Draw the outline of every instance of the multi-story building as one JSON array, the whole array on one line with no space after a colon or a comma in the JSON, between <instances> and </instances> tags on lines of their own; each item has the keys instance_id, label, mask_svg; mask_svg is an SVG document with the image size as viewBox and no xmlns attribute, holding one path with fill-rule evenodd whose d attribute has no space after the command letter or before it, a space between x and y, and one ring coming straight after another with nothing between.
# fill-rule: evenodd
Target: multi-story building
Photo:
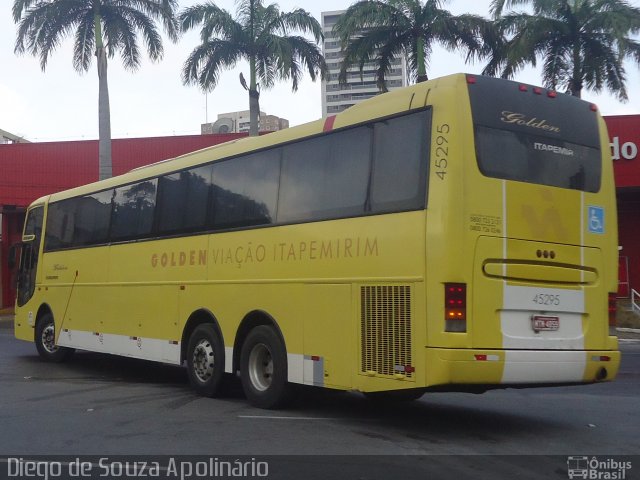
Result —
<instances>
[{"instance_id":1,"label":"multi-story building","mask_svg":"<svg viewBox=\"0 0 640 480\"><path fill-rule=\"evenodd\" d=\"M234 112L219 114L216 121L212 123L201 124L201 134L238 133L245 133L249 132L250 122L250 110ZM289 120L272 115L268 115L261 111L259 115L259 130L263 132L269 132L281 130L289 127Z\"/></svg>"},{"instance_id":2,"label":"multi-story building","mask_svg":"<svg viewBox=\"0 0 640 480\"><path fill-rule=\"evenodd\" d=\"M361 101L372 97L380 93L376 80L376 68L374 62L366 63L361 76L358 66L353 67L348 70L347 81L346 85L339 85L338 77L343 59L343 54L339 38L335 36L332 30L338 19L346 10L321 12L321 22L324 35L323 52L328 68L328 75L322 82L322 112L323 116L336 114ZM406 63L403 57L397 57L393 63L392 68L386 79L387 89L391 90L407 86L407 72Z\"/></svg>"}]
</instances>

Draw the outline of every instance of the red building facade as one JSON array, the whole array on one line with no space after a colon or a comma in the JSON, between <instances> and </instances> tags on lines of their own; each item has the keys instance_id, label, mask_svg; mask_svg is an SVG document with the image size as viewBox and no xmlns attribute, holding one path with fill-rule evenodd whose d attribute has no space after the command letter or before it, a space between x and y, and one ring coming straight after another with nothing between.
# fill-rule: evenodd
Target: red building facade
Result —
<instances>
[{"instance_id":1,"label":"red building facade","mask_svg":"<svg viewBox=\"0 0 640 480\"><path fill-rule=\"evenodd\" d=\"M611 143L617 195L620 255L620 283L619 296L629 297L631 287L640 290L640 115L606 116Z\"/></svg>"},{"instance_id":2,"label":"red building facade","mask_svg":"<svg viewBox=\"0 0 640 480\"><path fill-rule=\"evenodd\" d=\"M15 283L7 264L8 247L20 240L25 209L34 200L41 196L98 180L98 141L75 142L36 143L0 145L0 212L2 216L2 237L0 245L0 285L2 289L0 308L13 305L15 294L13 287ZM620 269L620 296L628 296L631 288L640 289L640 115L604 117L610 134L617 192L619 221ZM124 139L113 140L113 170L115 176L135 168L244 136L240 134L210 135Z\"/></svg>"}]
</instances>

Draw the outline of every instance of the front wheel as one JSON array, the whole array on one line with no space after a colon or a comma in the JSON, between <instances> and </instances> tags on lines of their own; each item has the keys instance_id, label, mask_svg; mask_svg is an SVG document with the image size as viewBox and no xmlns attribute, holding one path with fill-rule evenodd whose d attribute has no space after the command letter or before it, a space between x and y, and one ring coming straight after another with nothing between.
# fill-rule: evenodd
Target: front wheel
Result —
<instances>
[{"instance_id":1,"label":"front wheel","mask_svg":"<svg viewBox=\"0 0 640 480\"><path fill-rule=\"evenodd\" d=\"M36 324L34 338L37 350L41 358L47 361L56 363L64 361L68 359L73 354L75 350L71 348L63 347L56 345L55 340L55 325L53 317L49 312L40 318Z\"/></svg>"},{"instance_id":2,"label":"front wheel","mask_svg":"<svg viewBox=\"0 0 640 480\"><path fill-rule=\"evenodd\" d=\"M288 371L286 350L279 336L272 327L263 325L255 328L249 333L243 345L241 353L241 380L246 397L252 405L260 408L273 409L283 406L291 397L292 386L288 382Z\"/></svg>"}]
</instances>

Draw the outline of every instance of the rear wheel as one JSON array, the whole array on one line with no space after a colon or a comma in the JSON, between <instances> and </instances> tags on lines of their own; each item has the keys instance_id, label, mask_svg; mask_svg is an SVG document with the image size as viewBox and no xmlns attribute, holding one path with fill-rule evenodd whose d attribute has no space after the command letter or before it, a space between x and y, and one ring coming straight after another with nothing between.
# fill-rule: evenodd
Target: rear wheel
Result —
<instances>
[{"instance_id":1,"label":"rear wheel","mask_svg":"<svg viewBox=\"0 0 640 480\"><path fill-rule=\"evenodd\" d=\"M263 325L254 328L249 334L244 342L241 353L241 378L244 392L251 405L261 408L272 409L283 406L291 397L292 387L288 382L288 371L286 350L279 336L272 327Z\"/></svg>"},{"instance_id":2,"label":"rear wheel","mask_svg":"<svg viewBox=\"0 0 640 480\"><path fill-rule=\"evenodd\" d=\"M224 372L224 349L223 344L213 325L209 324L204 324L197 327L190 336L187 353L187 366L190 382L193 388L201 395L209 397L213 397L219 395Z\"/></svg>"},{"instance_id":3,"label":"rear wheel","mask_svg":"<svg viewBox=\"0 0 640 480\"><path fill-rule=\"evenodd\" d=\"M55 342L55 324L52 314L47 313L38 320L35 327L34 340L38 352L41 358L47 361L55 363L65 361L73 354L75 350L71 348L58 346Z\"/></svg>"}]
</instances>

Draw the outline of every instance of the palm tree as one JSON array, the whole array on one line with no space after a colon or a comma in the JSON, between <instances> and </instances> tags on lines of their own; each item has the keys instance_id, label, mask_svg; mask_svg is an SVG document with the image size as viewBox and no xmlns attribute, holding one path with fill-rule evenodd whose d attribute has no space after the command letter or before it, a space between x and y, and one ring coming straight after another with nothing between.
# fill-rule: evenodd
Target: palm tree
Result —
<instances>
[{"instance_id":1,"label":"palm tree","mask_svg":"<svg viewBox=\"0 0 640 480\"><path fill-rule=\"evenodd\" d=\"M502 49L485 69L484 73L490 75L500 74L505 78L511 78L527 64L536 65L538 58L542 58L544 62L542 75L545 86L554 90L560 88L579 98L584 87L599 93L605 87L623 101L627 100L626 79L624 59L632 59L640 66L640 43L628 36L640 32L640 10L624 0L493 0L491 8L498 25L508 38ZM503 14L504 9L521 5L531 5L533 13L513 12Z\"/></svg>"},{"instance_id":2,"label":"palm tree","mask_svg":"<svg viewBox=\"0 0 640 480\"><path fill-rule=\"evenodd\" d=\"M45 70L49 57L64 38L72 34L74 38L73 67L80 73L89 71L94 53L97 58L99 85L99 179L109 178L112 174L110 115L107 77L107 59L119 53L126 68L134 72L141 64L138 34L142 35L149 57L155 61L163 56L162 40L153 20L161 21L171 40L177 40L177 26L174 14L177 4L176 0L14 0L12 12L14 21L19 24L15 49L16 54L27 52L40 58L41 69Z\"/></svg>"},{"instance_id":3,"label":"palm tree","mask_svg":"<svg viewBox=\"0 0 640 480\"><path fill-rule=\"evenodd\" d=\"M385 77L390 70L394 58L403 55L407 57L409 70L413 79L420 82L428 79L427 70L430 60L434 43L439 43L449 50L462 49L467 51L467 61L475 56L481 57L487 54L482 38L491 34L491 24L481 17L473 15L454 16L448 11L442 8L447 0L426 0L424 4L419 0L362 0L350 6L334 26L334 31L340 39L344 55L339 76L340 83L346 83L348 69L354 65L358 65L361 76L366 64L373 61L376 66L377 83L381 90L386 90Z\"/></svg>"},{"instance_id":4,"label":"palm tree","mask_svg":"<svg viewBox=\"0 0 640 480\"><path fill-rule=\"evenodd\" d=\"M271 88L277 79L292 80L292 90L296 92L305 68L313 81L319 75L324 78L326 64L317 43L323 38L320 23L306 11L300 8L288 13L281 12L277 4L263 5L262 0L239 0L235 18L227 11L210 2L187 8L179 16L182 31L185 32L201 24L201 44L194 49L184 64L182 74L183 84L197 84L206 92L216 87L222 70L232 68L242 59L249 62L249 85L240 73L240 82L249 94L250 116L250 136L258 135L258 125L260 88ZM315 42L311 42L302 36L290 35L291 30L313 35Z\"/></svg>"}]
</instances>

